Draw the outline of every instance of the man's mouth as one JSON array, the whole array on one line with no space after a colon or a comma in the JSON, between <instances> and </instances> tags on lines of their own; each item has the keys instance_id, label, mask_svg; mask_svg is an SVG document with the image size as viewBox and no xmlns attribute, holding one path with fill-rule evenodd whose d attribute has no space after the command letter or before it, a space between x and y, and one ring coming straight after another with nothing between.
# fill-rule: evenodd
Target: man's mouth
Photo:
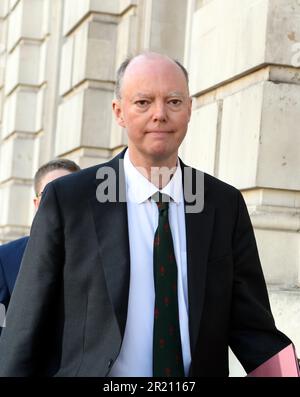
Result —
<instances>
[{"instance_id":1,"label":"man's mouth","mask_svg":"<svg viewBox=\"0 0 300 397\"><path fill-rule=\"evenodd\" d=\"M172 133L172 131L168 130L148 130L147 133L158 134L167 134Z\"/></svg>"}]
</instances>

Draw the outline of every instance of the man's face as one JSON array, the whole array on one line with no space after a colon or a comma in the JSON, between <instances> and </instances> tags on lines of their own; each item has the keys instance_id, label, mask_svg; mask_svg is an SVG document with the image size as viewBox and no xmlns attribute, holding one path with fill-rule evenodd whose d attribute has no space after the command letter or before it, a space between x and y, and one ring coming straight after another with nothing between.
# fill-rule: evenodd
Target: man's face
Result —
<instances>
[{"instance_id":1,"label":"man's face","mask_svg":"<svg viewBox=\"0 0 300 397\"><path fill-rule=\"evenodd\" d=\"M140 56L131 61L126 70L123 79L121 89L121 101L113 100L113 108L118 124L127 129L129 154L132 162L138 166L174 166L177 159L178 149L185 136L191 113L191 99L188 91L187 82L182 70L175 63L168 59L160 56L151 57Z\"/></svg>"},{"instance_id":2,"label":"man's face","mask_svg":"<svg viewBox=\"0 0 300 397\"><path fill-rule=\"evenodd\" d=\"M70 174L70 171L69 171L65 169L57 169L47 173L42 179L40 184L39 191L36 198L34 198L34 205L36 210L38 209L40 202L42 194L47 184L52 181L60 177Z\"/></svg>"}]
</instances>

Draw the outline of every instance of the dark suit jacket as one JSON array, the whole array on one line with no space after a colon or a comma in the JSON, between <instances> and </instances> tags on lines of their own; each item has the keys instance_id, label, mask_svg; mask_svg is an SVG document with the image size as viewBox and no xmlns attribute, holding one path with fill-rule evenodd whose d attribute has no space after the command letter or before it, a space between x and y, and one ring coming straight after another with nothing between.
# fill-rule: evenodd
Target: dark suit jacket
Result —
<instances>
[{"instance_id":1,"label":"dark suit jacket","mask_svg":"<svg viewBox=\"0 0 300 397\"><path fill-rule=\"evenodd\" d=\"M0 376L26 376L35 375L58 376L106 376L119 353L124 333L127 313L130 266L126 202L111 202L99 203L96 198L96 186L104 180L96 180L97 166L54 181L48 185L32 227L31 235L7 315L7 325L0 339ZM246 370L250 371L290 343L289 339L275 328L252 228L246 207L240 191L210 176L205 174L205 204L202 213L186 213L190 345L192 357L190 376L228 376L228 344L232 349ZM124 156L124 152L110 162L100 166L112 167L117 173L117 183L124 180L124 171L119 165L119 158Z\"/></svg>"},{"instance_id":2,"label":"dark suit jacket","mask_svg":"<svg viewBox=\"0 0 300 397\"><path fill-rule=\"evenodd\" d=\"M0 303L4 304L7 308L15 283L18 274L24 251L26 247L28 241L28 237L24 237L10 242L0 246Z\"/></svg>"}]
</instances>

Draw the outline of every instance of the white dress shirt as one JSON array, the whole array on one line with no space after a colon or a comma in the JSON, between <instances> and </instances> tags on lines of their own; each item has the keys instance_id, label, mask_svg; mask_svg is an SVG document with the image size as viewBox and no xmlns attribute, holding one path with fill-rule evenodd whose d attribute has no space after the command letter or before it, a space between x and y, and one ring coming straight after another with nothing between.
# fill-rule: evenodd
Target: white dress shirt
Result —
<instances>
[{"instance_id":1,"label":"white dress shirt","mask_svg":"<svg viewBox=\"0 0 300 397\"><path fill-rule=\"evenodd\" d=\"M131 162L127 149L124 159L124 164L126 183L127 204L130 254L130 281L127 319L123 341L119 355L110 372L109 376L136 376L151 377L152 375L154 305L155 299L153 269L153 241L155 232L158 225L158 209L156 203L150 198L158 189L135 168ZM188 311L187 266L185 220L181 167L177 166L176 171L170 182L160 191L172 197L169 206L169 220L173 239L175 255L178 269L178 299L180 330L185 374L188 374L191 360L189 330Z\"/></svg>"}]
</instances>

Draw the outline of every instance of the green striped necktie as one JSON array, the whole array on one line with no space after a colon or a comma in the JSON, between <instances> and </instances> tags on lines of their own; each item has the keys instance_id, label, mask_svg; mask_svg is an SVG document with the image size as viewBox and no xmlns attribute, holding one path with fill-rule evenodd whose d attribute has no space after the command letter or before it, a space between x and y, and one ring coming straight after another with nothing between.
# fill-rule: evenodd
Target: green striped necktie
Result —
<instances>
[{"instance_id":1,"label":"green striped necktie","mask_svg":"<svg viewBox=\"0 0 300 397\"><path fill-rule=\"evenodd\" d=\"M154 238L153 256L154 260L155 307L154 316L153 347L153 377L184 377L184 372L181 343L178 308L177 285L177 266L174 251L172 236L169 221L168 213L170 197L161 193L157 193L152 197L156 202L159 214L158 225Z\"/></svg>"}]
</instances>

